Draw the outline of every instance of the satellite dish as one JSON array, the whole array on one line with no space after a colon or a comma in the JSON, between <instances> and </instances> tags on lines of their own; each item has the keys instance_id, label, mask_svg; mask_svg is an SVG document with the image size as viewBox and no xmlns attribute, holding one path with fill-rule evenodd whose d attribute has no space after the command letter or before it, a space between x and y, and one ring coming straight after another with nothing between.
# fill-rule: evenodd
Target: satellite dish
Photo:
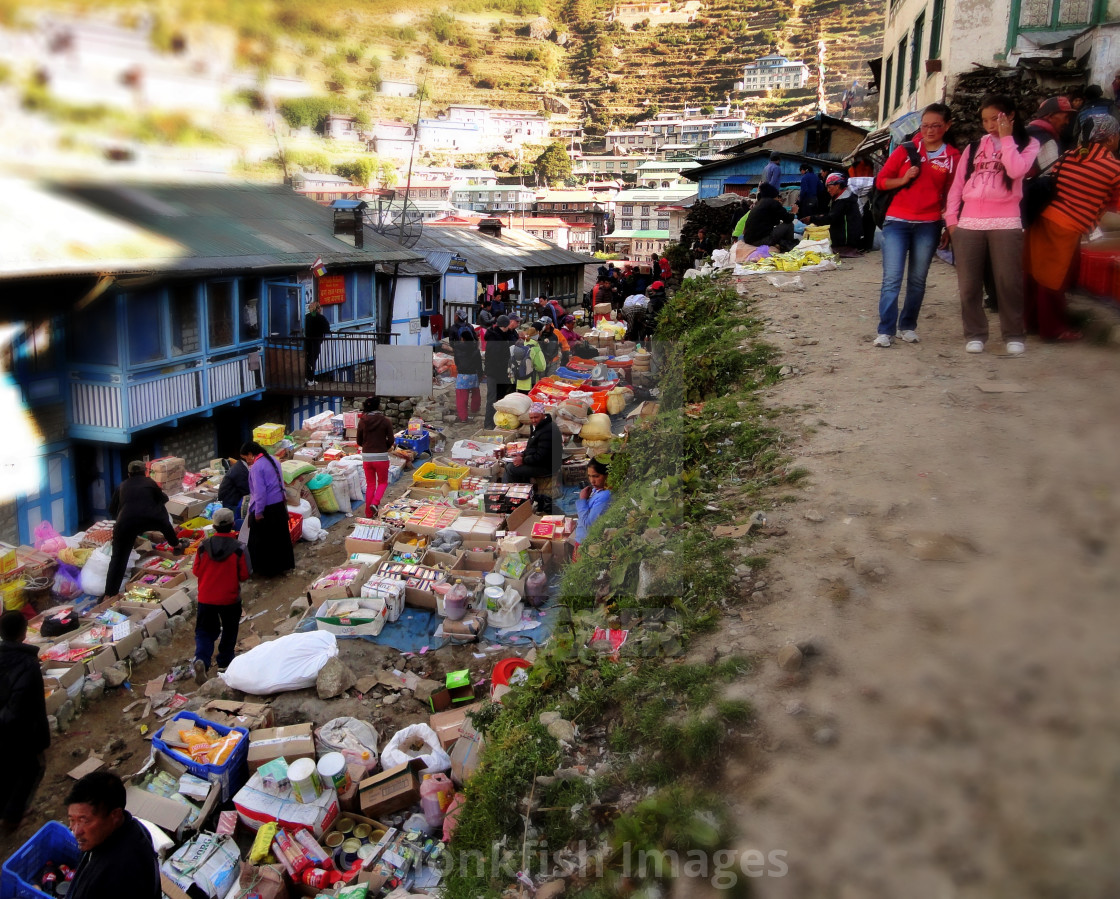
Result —
<instances>
[{"instance_id":1,"label":"satellite dish","mask_svg":"<svg viewBox=\"0 0 1120 899\"><path fill-rule=\"evenodd\" d=\"M391 191L367 199L366 221L375 232L407 248L413 247L419 241L423 228L423 216L412 201Z\"/></svg>"}]
</instances>

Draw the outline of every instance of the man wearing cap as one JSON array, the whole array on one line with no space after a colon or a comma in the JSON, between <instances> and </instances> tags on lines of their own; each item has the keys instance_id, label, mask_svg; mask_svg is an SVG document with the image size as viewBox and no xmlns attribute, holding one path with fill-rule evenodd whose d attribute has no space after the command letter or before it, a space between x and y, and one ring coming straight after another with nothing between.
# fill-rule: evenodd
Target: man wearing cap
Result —
<instances>
[{"instance_id":1,"label":"man wearing cap","mask_svg":"<svg viewBox=\"0 0 1120 899\"><path fill-rule=\"evenodd\" d=\"M249 570L242 545L233 533L234 515L230 510L223 508L216 511L213 519L214 535L203 541L195 557L192 570L197 579L198 606L195 633L195 655L192 664L196 682L202 685L207 678L215 643L219 638L217 664L219 669L225 669L233 659L242 609L240 595L240 583L249 579Z\"/></svg>"},{"instance_id":2,"label":"man wearing cap","mask_svg":"<svg viewBox=\"0 0 1120 899\"><path fill-rule=\"evenodd\" d=\"M493 326L486 330L485 339L484 368L487 384L487 391L484 424L484 428L488 430L494 428L494 403L513 391L513 383L509 374L510 349L518 337L510 316L500 315Z\"/></svg>"},{"instance_id":3,"label":"man wearing cap","mask_svg":"<svg viewBox=\"0 0 1120 899\"><path fill-rule=\"evenodd\" d=\"M779 200L778 190L767 182L758 188L758 199L750 210L740 220L734 227L744 242L753 246L778 246L784 250L792 247L794 243L793 214L787 210Z\"/></svg>"},{"instance_id":4,"label":"man wearing cap","mask_svg":"<svg viewBox=\"0 0 1120 899\"><path fill-rule=\"evenodd\" d=\"M533 402L529 410L530 435L523 453L513 455L506 464L505 481L515 483L528 483L534 478L550 477L559 473L561 467L563 448L562 436L551 415L546 414L544 405L539 402Z\"/></svg>"},{"instance_id":5,"label":"man wearing cap","mask_svg":"<svg viewBox=\"0 0 1120 899\"><path fill-rule=\"evenodd\" d=\"M1064 96L1055 96L1044 100L1040 105L1034 119L1029 124L1026 129L1029 136L1035 138L1039 143L1041 148L1035 162L1038 172L1047 169L1057 161L1064 149L1062 135L1065 131L1074 112L1073 107L1068 98Z\"/></svg>"},{"instance_id":6,"label":"man wearing cap","mask_svg":"<svg viewBox=\"0 0 1120 899\"><path fill-rule=\"evenodd\" d=\"M811 217L812 223L829 225L831 246L836 250L843 250L849 253L858 252L863 237L862 216L856 197L848 188L847 176L835 172L828 175L826 179L826 188L831 199L829 213Z\"/></svg>"}]
</instances>

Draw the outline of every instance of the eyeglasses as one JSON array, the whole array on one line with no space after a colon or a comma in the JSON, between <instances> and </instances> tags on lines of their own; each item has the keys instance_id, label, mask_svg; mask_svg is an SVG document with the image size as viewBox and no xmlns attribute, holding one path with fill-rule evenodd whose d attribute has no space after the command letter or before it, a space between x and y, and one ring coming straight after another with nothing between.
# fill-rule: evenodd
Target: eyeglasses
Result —
<instances>
[{"instance_id":1,"label":"eyeglasses","mask_svg":"<svg viewBox=\"0 0 1120 899\"><path fill-rule=\"evenodd\" d=\"M921 130L943 130L948 127L945 123L923 123L919 126Z\"/></svg>"}]
</instances>

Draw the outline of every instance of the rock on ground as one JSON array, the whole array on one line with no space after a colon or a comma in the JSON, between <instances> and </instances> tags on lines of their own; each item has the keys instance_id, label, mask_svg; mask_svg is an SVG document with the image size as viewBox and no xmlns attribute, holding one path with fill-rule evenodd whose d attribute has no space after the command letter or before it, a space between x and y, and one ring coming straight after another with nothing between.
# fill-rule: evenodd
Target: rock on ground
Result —
<instances>
[{"instance_id":1,"label":"rock on ground","mask_svg":"<svg viewBox=\"0 0 1120 899\"><path fill-rule=\"evenodd\" d=\"M356 683L356 677L351 669L336 656L330 658L320 671L316 681L316 687L319 698L323 700L331 699L340 695Z\"/></svg>"}]
</instances>

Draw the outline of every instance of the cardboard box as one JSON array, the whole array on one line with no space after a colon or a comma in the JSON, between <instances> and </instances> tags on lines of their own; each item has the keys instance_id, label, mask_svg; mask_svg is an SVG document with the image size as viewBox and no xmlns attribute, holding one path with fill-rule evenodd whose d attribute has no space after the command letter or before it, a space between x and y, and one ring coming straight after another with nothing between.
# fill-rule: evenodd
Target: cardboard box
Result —
<instances>
[{"instance_id":1,"label":"cardboard box","mask_svg":"<svg viewBox=\"0 0 1120 899\"><path fill-rule=\"evenodd\" d=\"M515 531L527 520L532 517L533 513L532 501L526 501L514 509L510 514L506 516L506 527L507 531Z\"/></svg>"},{"instance_id":2,"label":"cardboard box","mask_svg":"<svg viewBox=\"0 0 1120 899\"><path fill-rule=\"evenodd\" d=\"M415 485L409 489L409 494L410 498L439 500L447 496L451 491L450 487L447 482L433 482L432 484L423 486Z\"/></svg>"},{"instance_id":3,"label":"cardboard box","mask_svg":"<svg viewBox=\"0 0 1120 899\"><path fill-rule=\"evenodd\" d=\"M313 736L313 726L310 722L293 725L252 731L249 736L248 760L249 770L255 772L261 765L278 758L283 758L290 763L301 758L315 759L315 748Z\"/></svg>"},{"instance_id":4,"label":"cardboard box","mask_svg":"<svg viewBox=\"0 0 1120 899\"><path fill-rule=\"evenodd\" d=\"M158 569L137 569L125 586L125 593L130 587L141 586L149 586L154 589L173 590L186 582L187 574L183 571L165 571Z\"/></svg>"},{"instance_id":5,"label":"cardboard box","mask_svg":"<svg viewBox=\"0 0 1120 899\"><path fill-rule=\"evenodd\" d=\"M46 714L53 715L62 705L68 697L66 690L62 685L58 678L52 677L44 677L43 682L44 686Z\"/></svg>"},{"instance_id":6,"label":"cardboard box","mask_svg":"<svg viewBox=\"0 0 1120 899\"><path fill-rule=\"evenodd\" d=\"M221 786L216 783L209 783L206 797L203 801L192 800L201 807L200 814L193 824L187 824L189 811L182 803L152 793L137 785L150 773L163 771L178 779L187 772L187 768L176 760L158 750L153 750L152 756L146 765L130 779L126 789L126 809L135 816L150 821L166 831L178 841L200 830L220 802Z\"/></svg>"},{"instance_id":7,"label":"cardboard box","mask_svg":"<svg viewBox=\"0 0 1120 899\"><path fill-rule=\"evenodd\" d=\"M16 548L7 544L0 543L0 574L10 574L15 570L18 564L18 556Z\"/></svg>"},{"instance_id":8,"label":"cardboard box","mask_svg":"<svg viewBox=\"0 0 1120 899\"><path fill-rule=\"evenodd\" d=\"M429 567L447 570L458 568L464 554L460 551L449 553L444 553L429 549L424 555L422 564Z\"/></svg>"},{"instance_id":9,"label":"cardboard box","mask_svg":"<svg viewBox=\"0 0 1120 899\"><path fill-rule=\"evenodd\" d=\"M388 527L385 540L368 540L357 537L352 534L345 539L344 546L347 553L381 553L392 545L398 535L399 531Z\"/></svg>"},{"instance_id":10,"label":"cardboard box","mask_svg":"<svg viewBox=\"0 0 1120 899\"><path fill-rule=\"evenodd\" d=\"M340 637L354 637L375 636L380 633L388 619L388 605L383 598L359 597L352 600L359 605L359 610L344 617L326 617L329 607L337 600L327 600L314 610L313 614L317 629L333 633Z\"/></svg>"},{"instance_id":11,"label":"cardboard box","mask_svg":"<svg viewBox=\"0 0 1120 899\"><path fill-rule=\"evenodd\" d=\"M189 492L187 493L180 493L170 497L165 507L172 518L181 521L185 521L200 516L212 500L211 496Z\"/></svg>"},{"instance_id":12,"label":"cardboard box","mask_svg":"<svg viewBox=\"0 0 1120 899\"><path fill-rule=\"evenodd\" d=\"M187 593L185 589L178 589L160 601L160 605L169 617L182 613L188 610L192 607L193 601Z\"/></svg>"},{"instance_id":13,"label":"cardboard box","mask_svg":"<svg viewBox=\"0 0 1120 899\"><path fill-rule=\"evenodd\" d=\"M474 477L495 480L500 476L502 469L501 464L497 461L484 464L473 464L468 466L469 472L469 476Z\"/></svg>"},{"instance_id":14,"label":"cardboard box","mask_svg":"<svg viewBox=\"0 0 1120 899\"><path fill-rule=\"evenodd\" d=\"M369 579L375 571L375 567L371 565L356 566L359 568L357 576L348 586L327 586L308 590L308 595L313 605L320 604L326 600L352 598L360 596L361 588ZM338 566L348 568L353 566Z\"/></svg>"},{"instance_id":15,"label":"cardboard box","mask_svg":"<svg viewBox=\"0 0 1120 899\"><path fill-rule=\"evenodd\" d=\"M469 572L473 574L492 572L498 556L496 552L488 550L470 550L469 548L461 552L462 557L456 566L454 570Z\"/></svg>"},{"instance_id":16,"label":"cardboard box","mask_svg":"<svg viewBox=\"0 0 1120 899\"><path fill-rule=\"evenodd\" d=\"M259 774L253 772L246 785L234 795L233 800L240 819L246 826L255 831L264 823L276 820L287 831L306 827L319 839L333 824L339 814L339 804L336 792L331 788L325 788L322 794L311 803L302 803L295 800L290 788L269 792L265 791Z\"/></svg>"},{"instance_id":17,"label":"cardboard box","mask_svg":"<svg viewBox=\"0 0 1120 899\"><path fill-rule=\"evenodd\" d=\"M228 727L242 727L252 732L271 727L273 722L272 707L266 704L228 700L212 700L199 709L198 715L206 720Z\"/></svg>"},{"instance_id":18,"label":"cardboard box","mask_svg":"<svg viewBox=\"0 0 1120 899\"><path fill-rule=\"evenodd\" d=\"M168 615L159 604L133 603L121 601L116 604L115 608L135 619L139 622L146 635L152 637L166 626L168 622Z\"/></svg>"},{"instance_id":19,"label":"cardboard box","mask_svg":"<svg viewBox=\"0 0 1120 899\"><path fill-rule=\"evenodd\" d=\"M146 636L143 627L138 619L132 619L132 631L126 636L112 644L117 659L122 661L128 658L129 654L136 649L140 647Z\"/></svg>"},{"instance_id":20,"label":"cardboard box","mask_svg":"<svg viewBox=\"0 0 1120 899\"><path fill-rule=\"evenodd\" d=\"M462 725L467 715L481 708L481 703L473 703L432 714L429 719L429 725L438 736L442 747L446 749L454 745L459 738Z\"/></svg>"},{"instance_id":21,"label":"cardboard box","mask_svg":"<svg viewBox=\"0 0 1120 899\"><path fill-rule=\"evenodd\" d=\"M86 670L90 673L101 672L117 663L118 659L113 647L110 644L85 661Z\"/></svg>"},{"instance_id":22,"label":"cardboard box","mask_svg":"<svg viewBox=\"0 0 1120 899\"><path fill-rule=\"evenodd\" d=\"M420 772L426 767L421 759L414 759L408 763L389 769L362 781L359 787L359 803L363 813L368 816L375 817L406 809L418 803L420 799Z\"/></svg>"},{"instance_id":23,"label":"cardboard box","mask_svg":"<svg viewBox=\"0 0 1120 899\"><path fill-rule=\"evenodd\" d=\"M452 748L450 754L452 764L451 773L451 778L456 785L461 787L473 774L479 765L480 756L485 744L483 735L477 731L469 719L465 718L460 726L458 739Z\"/></svg>"}]
</instances>

